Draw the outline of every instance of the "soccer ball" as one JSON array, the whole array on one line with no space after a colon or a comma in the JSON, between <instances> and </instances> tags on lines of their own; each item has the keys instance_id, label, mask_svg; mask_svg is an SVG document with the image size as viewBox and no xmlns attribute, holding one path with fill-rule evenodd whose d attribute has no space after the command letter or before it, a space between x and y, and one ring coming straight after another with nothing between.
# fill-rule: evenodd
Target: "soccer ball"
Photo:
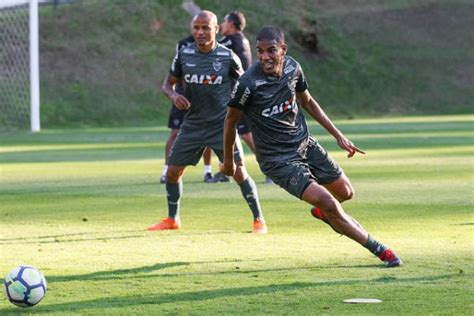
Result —
<instances>
[{"instance_id":1,"label":"soccer ball","mask_svg":"<svg viewBox=\"0 0 474 316\"><path fill-rule=\"evenodd\" d=\"M39 303L45 295L47 288L47 283L42 273L38 270L31 266L22 265L15 268L6 275L5 280L3 284L3 288L5 296L11 303L21 307L30 307Z\"/></svg>"}]
</instances>

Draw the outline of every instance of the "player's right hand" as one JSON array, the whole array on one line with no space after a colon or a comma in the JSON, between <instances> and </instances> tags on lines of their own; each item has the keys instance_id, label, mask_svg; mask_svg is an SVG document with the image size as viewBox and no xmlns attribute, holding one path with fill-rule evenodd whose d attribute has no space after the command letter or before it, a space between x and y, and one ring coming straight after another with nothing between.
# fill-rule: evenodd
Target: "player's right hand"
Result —
<instances>
[{"instance_id":1,"label":"player's right hand","mask_svg":"<svg viewBox=\"0 0 474 316\"><path fill-rule=\"evenodd\" d=\"M180 110L187 110L190 108L191 104L188 99L184 96L180 94L176 94L178 95L173 96L172 103Z\"/></svg>"},{"instance_id":2,"label":"player's right hand","mask_svg":"<svg viewBox=\"0 0 474 316\"><path fill-rule=\"evenodd\" d=\"M221 172L227 176L234 176L234 175L236 171L236 165L234 161L230 162L223 161L225 162L219 166Z\"/></svg>"}]
</instances>

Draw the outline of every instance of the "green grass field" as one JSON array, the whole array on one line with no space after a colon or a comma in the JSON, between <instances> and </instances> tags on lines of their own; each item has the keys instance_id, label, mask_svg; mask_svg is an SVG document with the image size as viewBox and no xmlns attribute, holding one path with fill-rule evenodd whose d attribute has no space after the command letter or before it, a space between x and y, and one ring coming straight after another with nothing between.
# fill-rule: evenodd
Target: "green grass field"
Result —
<instances>
[{"instance_id":1,"label":"green grass field","mask_svg":"<svg viewBox=\"0 0 474 316\"><path fill-rule=\"evenodd\" d=\"M1 181L0 186L0 276L19 264L29 264L43 270L50 288L39 306L24 310L0 299L0 314L29 313L56 315L82 314L93 315L219 314L352 315L408 315L412 314L473 315L474 187L474 116L456 116L338 121L338 127L369 154L349 159L319 127L311 125L313 132L343 167L351 179L357 193L354 199L344 204L345 209L356 218L377 238L394 248L406 264L401 268L387 269L364 249L311 217L308 206L274 185L266 185L252 155L247 155L248 169L256 181L270 232L266 235L251 235L251 216L235 183L203 184L201 165L187 169L181 210L183 226L181 231L150 233L145 228L166 214L165 187L158 182L163 162L164 145L168 132L166 128L148 128L49 130L34 135L21 132L0 134ZM381 298L383 304L361 305L343 304L342 299L355 298Z\"/></svg>"}]
</instances>

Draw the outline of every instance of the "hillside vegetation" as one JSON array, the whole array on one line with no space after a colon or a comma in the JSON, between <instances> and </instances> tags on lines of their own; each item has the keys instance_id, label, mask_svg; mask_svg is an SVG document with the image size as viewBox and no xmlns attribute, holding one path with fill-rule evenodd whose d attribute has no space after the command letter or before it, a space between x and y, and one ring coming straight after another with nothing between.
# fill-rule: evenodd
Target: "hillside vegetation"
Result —
<instances>
[{"instance_id":1,"label":"hillside vegetation","mask_svg":"<svg viewBox=\"0 0 474 316\"><path fill-rule=\"evenodd\" d=\"M278 25L286 31L290 54L302 63L313 94L333 117L346 118L393 115L444 114L472 113L474 58L474 36L471 30L474 7L473 2L460 0L445 1L373 0L345 1L307 0L229 1L195 0L201 8L213 10L221 19L229 10L238 9L245 13L248 25L246 31L253 47L255 34L264 24ZM190 17L181 7L181 1L167 0L84 0L56 7L42 7L40 11L41 86L42 124L46 127L60 126L162 124L166 119L170 104L159 88L168 70L177 41L188 34Z\"/></svg>"}]
</instances>

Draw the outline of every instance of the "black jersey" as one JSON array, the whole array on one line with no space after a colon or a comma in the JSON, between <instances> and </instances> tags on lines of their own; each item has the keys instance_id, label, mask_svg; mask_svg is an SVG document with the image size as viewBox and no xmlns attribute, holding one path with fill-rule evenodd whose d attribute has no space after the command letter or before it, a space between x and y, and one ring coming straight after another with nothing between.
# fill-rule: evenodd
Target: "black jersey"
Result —
<instances>
[{"instance_id":1,"label":"black jersey","mask_svg":"<svg viewBox=\"0 0 474 316\"><path fill-rule=\"evenodd\" d=\"M303 72L299 63L289 56L285 56L281 78L266 76L261 69L260 62L255 63L238 81L234 87L228 106L244 111L252 131L256 148L258 162L278 161L289 159L297 153L304 149L310 136L306 121L296 101L296 92L303 92L308 88Z\"/></svg>"},{"instance_id":2,"label":"black jersey","mask_svg":"<svg viewBox=\"0 0 474 316\"><path fill-rule=\"evenodd\" d=\"M242 32L238 32L221 38L218 42L224 46L230 49L237 54L241 61L243 69L246 70L252 65L252 56L251 51L250 44L248 40Z\"/></svg>"},{"instance_id":3,"label":"black jersey","mask_svg":"<svg viewBox=\"0 0 474 316\"><path fill-rule=\"evenodd\" d=\"M229 49L219 44L211 51L207 53L200 53L194 43L189 46L182 48L176 55L171 66L170 74L183 82L185 89L184 94L191 104L182 126L198 125L212 128L212 124L218 122L222 124L224 121L226 113L226 105L230 97L231 91L231 81L237 79L242 72L242 68L239 58Z\"/></svg>"}]
</instances>

